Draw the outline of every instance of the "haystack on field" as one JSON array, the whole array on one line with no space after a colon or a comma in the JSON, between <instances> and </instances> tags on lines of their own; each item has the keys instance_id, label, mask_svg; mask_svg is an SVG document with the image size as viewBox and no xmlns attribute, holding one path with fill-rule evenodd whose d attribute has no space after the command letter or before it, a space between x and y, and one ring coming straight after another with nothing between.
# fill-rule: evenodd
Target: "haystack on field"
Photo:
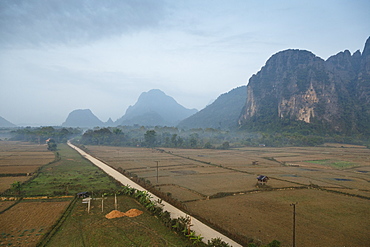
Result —
<instances>
[{"instance_id":1,"label":"haystack on field","mask_svg":"<svg viewBox=\"0 0 370 247\"><path fill-rule=\"evenodd\" d=\"M276 239L282 242L284 246L292 246L292 210L291 203L297 203L297 246L362 246L369 241L368 233L370 229L370 171L370 150L362 146L327 144L320 147L293 147L285 148L249 147L226 150L204 149L164 149L130 148L95 146L88 146L88 152L118 169L123 170L151 182L156 188L182 202L190 213L208 221L234 234L239 234L266 243ZM261 174L269 177L267 184L258 187L256 177ZM158 184L157 181L157 163L158 165Z\"/></svg>"},{"instance_id":2,"label":"haystack on field","mask_svg":"<svg viewBox=\"0 0 370 247\"><path fill-rule=\"evenodd\" d=\"M0 192L3 192L11 187L11 184L16 181L23 182L29 179L32 174L39 168L44 165L54 160L55 156L53 152L48 151L45 145L40 145L22 142L6 141L0 141Z\"/></svg>"}]
</instances>

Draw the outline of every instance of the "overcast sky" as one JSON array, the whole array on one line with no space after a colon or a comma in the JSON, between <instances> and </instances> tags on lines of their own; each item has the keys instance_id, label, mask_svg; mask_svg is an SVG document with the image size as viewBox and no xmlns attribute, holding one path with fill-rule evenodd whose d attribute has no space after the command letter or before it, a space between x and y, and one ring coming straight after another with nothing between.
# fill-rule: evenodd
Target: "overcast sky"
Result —
<instances>
[{"instance_id":1,"label":"overcast sky","mask_svg":"<svg viewBox=\"0 0 370 247\"><path fill-rule=\"evenodd\" d=\"M279 51L292 48L309 50L323 59L347 49L352 53L358 50L362 51L366 40L370 34L370 0L289 0L254 0L222 0L167 0L144 0L140 1L126 0L0 0L0 116L17 125L61 125L70 112L76 109L91 109L94 114L104 122L110 117L114 121L123 116L129 105L134 105L141 93L154 89L160 89L187 108L201 109L221 94L248 83L249 78L259 71L269 57Z\"/></svg>"}]
</instances>

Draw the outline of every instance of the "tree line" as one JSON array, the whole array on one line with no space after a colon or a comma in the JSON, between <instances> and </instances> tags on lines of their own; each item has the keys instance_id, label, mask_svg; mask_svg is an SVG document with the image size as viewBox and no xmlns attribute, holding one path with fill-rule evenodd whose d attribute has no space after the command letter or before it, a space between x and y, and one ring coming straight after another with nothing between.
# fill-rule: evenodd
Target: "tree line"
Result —
<instances>
[{"instance_id":1,"label":"tree line","mask_svg":"<svg viewBox=\"0 0 370 247\"><path fill-rule=\"evenodd\" d=\"M82 134L82 130L78 128L59 128L48 126L46 127L38 127L34 128L30 127L16 129L11 131L11 136L10 140L15 141L23 141L37 143L41 144L45 144L47 140L52 139L51 143L55 142L56 143L63 143L70 139L74 137Z\"/></svg>"},{"instance_id":2,"label":"tree line","mask_svg":"<svg viewBox=\"0 0 370 247\"><path fill-rule=\"evenodd\" d=\"M173 127L163 127L125 126L87 129L84 133L80 128L61 128L48 126L46 127L30 128L32 127L21 128L11 131L12 136L9 140L33 142L41 144L45 144L47 139L52 141L47 143L50 149L54 151L56 143L63 143L70 139L75 138L75 142L84 145L102 145L115 146L146 147L192 148L221 149L226 149L234 147L253 146L268 146L272 147L293 146L316 146L328 142L355 144L363 144L370 148L370 143L353 136L335 135L320 135L303 128L298 132L288 130L283 128L280 132L276 131L267 132L257 131L250 131L243 129L229 131L210 128L199 128L186 130Z\"/></svg>"}]
</instances>

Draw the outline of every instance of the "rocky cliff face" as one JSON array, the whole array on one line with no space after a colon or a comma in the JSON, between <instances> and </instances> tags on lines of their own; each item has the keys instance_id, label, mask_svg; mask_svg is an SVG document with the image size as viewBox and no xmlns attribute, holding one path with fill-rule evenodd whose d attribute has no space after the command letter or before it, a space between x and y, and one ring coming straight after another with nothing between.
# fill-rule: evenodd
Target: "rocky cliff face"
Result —
<instances>
[{"instance_id":1,"label":"rocky cliff face","mask_svg":"<svg viewBox=\"0 0 370 247\"><path fill-rule=\"evenodd\" d=\"M366 43L363 53L356 51L353 55L348 51L341 52L331 57L325 61L308 51L300 50L288 50L280 52L272 56L261 70L249 79L247 101L238 123L243 126L269 123L283 119L298 120L311 124L317 124L338 132L350 134L355 133L370 132L370 37Z\"/></svg>"}]
</instances>

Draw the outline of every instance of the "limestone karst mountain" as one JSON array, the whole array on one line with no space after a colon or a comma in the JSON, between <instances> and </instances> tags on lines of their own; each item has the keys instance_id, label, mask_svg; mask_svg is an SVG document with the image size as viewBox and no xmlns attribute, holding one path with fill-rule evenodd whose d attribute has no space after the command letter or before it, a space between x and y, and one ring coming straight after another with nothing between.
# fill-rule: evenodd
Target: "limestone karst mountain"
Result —
<instances>
[{"instance_id":1,"label":"limestone karst mountain","mask_svg":"<svg viewBox=\"0 0 370 247\"><path fill-rule=\"evenodd\" d=\"M16 127L17 126L4 118L0 116L0 128Z\"/></svg>"},{"instance_id":2,"label":"limestone karst mountain","mask_svg":"<svg viewBox=\"0 0 370 247\"><path fill-rule=\"evenodd\" d=\"M245 103L246 98L247 94L247 86L241 86L221 95L212 103L201 110L195 114L185 119L179 123L178 127L190 129L191 128L203 128L226 129L234 129L238 127L238 119Z\"/></svg>"},{"instance_id":3,"label":"limestone karst mountain","mask_svg":"<svg viewBox=\"0 0 370 247\"><path fill-rule=\"evenodd\" d=\"M352 55L348 50L336 54L325 61L306 50L287 50L279 52L271 57L257 74L251 77L248 84L246 103L238 123L244 128L256 130L276 129L285 125L290 125L292 121L300 121L320 129L345 134L370 134L370 37L366 42L363 52L357 51Z\"/></svg>"},{"instance_id":4,"label":"limestone karst mountain","mask_svg":"<svg viewBox=\"0 0 370 247\"><path fill-rule=\"evenodd\" d=\"M146 126L174 126L184 119L188 117L197 112L197 109L188 109L184 107L178 103L171 97L167 95L159 89L154 89L147 92L142 93L135 104L127 109L125 115L119 119L114 123L117 125L134 125L136 124Z\"/></svg>"},{"instance_id":5,"label":"limestone karst mountain","mask_svg":"<svg viewBox=\"0 0 370 247\"><path fill-rule=\"evenodd\" d=\"M105 123L104 123L94 115L90 109L79 109L72 111L68 116L66 120L62 125L64 127L79 127L83 128L100 127L105 126Z\"/></svg>"}]
</instances>

